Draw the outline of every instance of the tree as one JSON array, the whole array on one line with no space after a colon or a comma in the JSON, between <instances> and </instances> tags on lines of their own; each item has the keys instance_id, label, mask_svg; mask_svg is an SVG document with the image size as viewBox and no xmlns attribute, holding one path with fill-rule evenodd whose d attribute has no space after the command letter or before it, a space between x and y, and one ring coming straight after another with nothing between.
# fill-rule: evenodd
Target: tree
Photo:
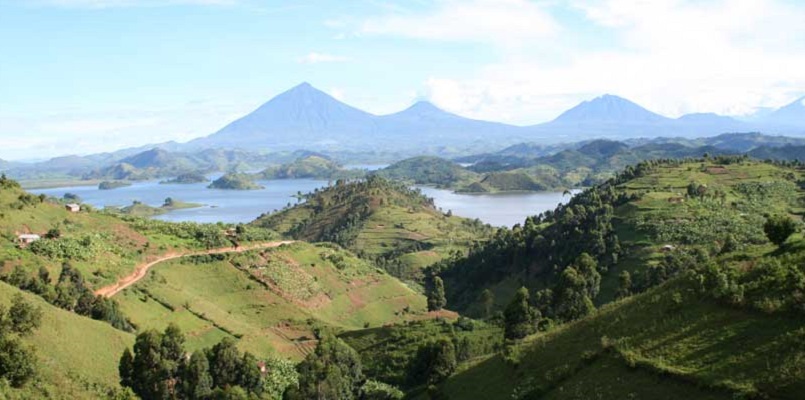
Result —
<instances>
[{"instance_id":1,"label":"tree","mask_svg":"<svg viewBox=\"0 0 805 400\"><path fill-rule=\"evenodd\" d=\"M210 368L211 373L215 387L225 387L237 384L241 365L241 360L239 352L234 341L231 338L227 337L220 342L213 346L208 355Z\"/></svg>"},{"instance_id":2,"label":"tree","mask_svg":"<svg viewBox=\"0 0 805 400\"><path fill-rule=\"evenodd\" d=\"M538 321L540 316L538 311L529 305L529 292L525 287L521 287L515 294L515 295L504 311L504 337L507 339L520 339L535 332Z\"/></svg>"},{"instance_id":3,"label":"tree","mask_svg":"<svg viewBox=\"0 0 805 400\"><path fill-rule=\"evenodd\" d=\"M495 299L493 292L487 288L481 293L480 300L482 306L484 311L484 318L488 318L492 315L492 311L494 307Z\"/></svg>"},{"instance_id":4,"label":"tree","mask_svg":"<svg viewBox=\"0 0 805 400\"><path fill-rule=\"evenodd\" d=\"M18 293L12 298L12 305L8 312L8 319L10 323L12 331L20 335L25 336L30 334L41 325L42 310L24 301L22 295Z\"/></svg>"},{"instance_id":5,"label":"tree","mask_svg":"<svg viewBox=\"0 0 805 400\"><path fill-rule=\"evenodd\" d=\"M356 399L360 396L360 392L364 379L360 358L357 352L337 337L327 335L323 337L319 342L314 352L308 355L297 367L299 374L299 387L289 389L288 398L293 399L312 399L321 400L336 399L345 400Z\"/></svg>"},{"instance_id":6,"label":"tree","mask_svg":"<svg viewBox=\"0 0 805 400\"><path fill-rule=\"evenodd\" d=\"M134 347L134 355L130 372L122 371L121 375L129 378L132 390L141 398L154 399L161 399L169 396L169 382L172 378L165 367L161 352L162 335L157 331L152 329L141 333L136 337Z\"/></svg>"},{"instance_id":7,"label":"tree","mask_svg":"<svg viewBox=\"0 0 805 400\"><path fill-rule=\"evenodd\" d=\"M738 250L739 244L734 235L728 234L725 238L721 247L720 252L723 254L729 253Z\"/></svg>"},{"instance_id":8,"label":"tree","mask_svg":"<svg viewBox=\"0 0 805 400\"><path fill-rule=\"evenodd\" d=\"M134 363L133 356L130 350L126 348L121 356L119 363L118 370L119 373L121 386L131 388L133 385L133 379L132 375L134 370Z\"/></svg>"},{"instance_id":9,"label":"tree","mask_svg":"<svg viewBox=\"0 0 805 400\"><path fill-rule=\"evenodd\" d=\"M437 311L442 309L446 304L446 300L443 280L438 276L434 276L431 284L427 293L427 303L429 311Z\"/></svg>"},{"instance_id":10,"label":"tree","mask_svg":"<svg viewBox=\"0 0 805 400\"><path fill-rule=\"evenodd\" d=\"M0 378L5 379L14 387L21 387L35 375L36 371L36 357L32 349L24 346L18 338L4 335L0 340Z\"/></svg>"},{"instance_id":11,"label":"tree","mask_svg":"<svg viewBox=\"0 0 805 400\"><path fill-rule=\"evenodd\" d=\"M574 267L568 267L563 272L558 282L554 300L554 311L557 317L566 321L569 321L580 318L592 312L595 308L589 296L588 289L588 284L584 277Z\"/></svg>"},{"instance_id":12,"label":"tree","mask_svg":"<svg viewBox=\"0 0 805 400\"><path fill-rule=\"evenodd\" d=\"M787 216L781 215L773 215L768 217L764 225L764 231L769 240L777 246L781 246L788 238L791 235L798 230L798 225L794 220Z\"/></svg>"},{"instance_id":13,"label":"tree","mask_svg":"<svg viewBox=\"0 0 805 400\"><path fill-rule=\"evenodd\" d=\"M187 365L183 368L182 375L182 392L187 399L194 400L199 400L209 398L213 390L213 381L209 369L209 362L206 354L202 351L197 351L192 354Z\"/></svg>"},{"instance_id":14,"label":"tree","mask_svg":"<svg viewBox=\"0 0 805 400\"><path fill-rule=\"evenodd\" d=\"M167 197L164 201L163 207L171 207L175 204L173 199L171 197Z\"/></svg>"},{"instance_id":15,"label":"tree","mask_svg":"<svg viewBox=\"0 0 805 400\"><path fill-rule=\"evenodd\" d=\"M630 296L632 293L632 288L633 284L632 280L631 275L629 271L623 270L619 275L619 288L616 294L616 298L618 299Z\"/></svg>"},{"instance_id":16,"label":"tree","mask_svg":"<svg viewBox=\"0 0 805 400\"><path fill-rule=\"evenodd\" d=\"M40 324L42 311L26 302L21 295L17 293L12 300L12 306L7 312L4 306L0 306L0 380L6 379L12 387L21 387L36 374L36 356L33 349L22 344L20 337L30 335Z\"/></svg>"},{"instance_id":17,"label":"tree","mask_svg":"<svg viewBox=\"0 0 805 400\"><path fill-rule=\"evenodd\" d=\"M261 382L261 372L258 363L258 359L252 354L248 352L245 352L241 360L238 381L238 385L250 392L254 393L259 395L262 391Z\"/></svg>"},{"instance_id":18,"label":"tree","mask_svg":"<svg viewBox=\"0 0 805 400\"><path fill-rule=\"evenodd\" d=\"M426 343L420 346L414 359L410 364L408 378L411 384L416 385L424 383L431 384L435 384L441 382L450 376L454 372L457 365L456 353L454 344L448 338L442 338Z\"/></svg>"}]
</instances>

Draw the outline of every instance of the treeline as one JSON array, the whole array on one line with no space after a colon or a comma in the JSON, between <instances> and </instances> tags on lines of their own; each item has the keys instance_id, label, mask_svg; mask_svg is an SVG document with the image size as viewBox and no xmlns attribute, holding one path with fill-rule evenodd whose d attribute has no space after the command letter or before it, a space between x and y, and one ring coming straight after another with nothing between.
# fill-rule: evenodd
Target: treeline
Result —
<instances>
[{"instance_id":1,"label":"treeline","mask_svg":"<svg viewBox=\"0 0 805 400\"><path fill-rule=\"evenodd\" d=\"M395 388L383 383L366 379L362 369L360 358L354 350L338 338L329 335L321 337L316 349L295 367L291 361L278 359L260 360L249 352L240 352L231 338L225 338L214 346L189 353L184 349L185 337L176 325L171 324L162 332L150 330L140 333L137 337L132 351L126 348L120 359L119 370L122 385L144 399L191 399L195 400L220 399L256 399L289 400L328 399L397 400L403 398L403 393Z\"/></svg>"},{"instance_id":2,"label":"treeline","mask_svg":"<svg viewBox=\"0 0 805 400\"><path fill-rule=\"evenodd\" d=\"M120 358L119 371L122 386L129 388L142 399L281 399L287 387L297 385L297 375L291 362L277 359L262 361L249 352L241 353L232 339L226 338L210 348L198 350L190 354L185 349L185 337L176 325L171 324L162 332L148 330L137 335L133 350L126 349Z\"/></svg>"},{"instance_id":3,"label":"treeline","mask_svg":"<svg viewBox=\"0 0 805 400\"><path fill-rule=\"evenodd\" d=\"M118 304L115 300L101 296L95 296L92 290L87 286L82 274L68 263L64 263L55 284L51 284L51 277L49 272L45 267L41 267L36 275L32 276L24 267L17 266L9 274L2 276L2 280L9 284L38 295L50 304L83 316L106 322L118 329L129 332L133 332L135 328L120 309Z\"/></svg>"}]
</instances>

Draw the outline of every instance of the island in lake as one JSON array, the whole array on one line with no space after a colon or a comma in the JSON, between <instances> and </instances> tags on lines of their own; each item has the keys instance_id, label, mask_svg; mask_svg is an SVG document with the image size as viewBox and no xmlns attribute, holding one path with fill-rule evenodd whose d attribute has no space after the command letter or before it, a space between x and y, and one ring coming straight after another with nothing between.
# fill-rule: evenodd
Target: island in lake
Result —
<instances>
[{"instance_id":1,"label":"island in lake","mask_svg":"<svg viewBox=\"0 0 805 400\"><path fill-rule=\"evenodd\" d=\"M214 181L207 187L213 189L236 190L254 190L263 189L264 187L254 182L249 176L250 175L235 173L227 173Z\"/></svg>"},{"instance_id":2,"label":"island in lake","mask_svg":"<svg viewBox=\"0 0 805 400\"><path fill-rule=\"evenodd\" d=\"M133 201L131 205L124 207L107 207L107 210L117 214L121 214L145 217L150 217L164 214L174 210L203 207L203 204L184 202L167 197L161 207L154 207L143 203L139 201Z\"/></svg>"},{"instance_id":3,"label":"island in lake","mask_svg":"<svg viewBox=\"0 0 805 400\"><path fill-rule=\"evenodd\" d=\"M131 183L122 181L103 181L98 185L98 189L101 190L111 190L123 187L131 186Z\"/></svg>"},{"instance_id":4,"label":"island in lake","mask_svg":"<svg viewBox=\"0 0 805 400\"><path fill-rule=\"evenodd\" d=\"M194 172L177 175L175 178L165 180L158 182L161 184L191 184L207 182L210 180L204 175L205 174Z\"/></svg>"}]
</instances>

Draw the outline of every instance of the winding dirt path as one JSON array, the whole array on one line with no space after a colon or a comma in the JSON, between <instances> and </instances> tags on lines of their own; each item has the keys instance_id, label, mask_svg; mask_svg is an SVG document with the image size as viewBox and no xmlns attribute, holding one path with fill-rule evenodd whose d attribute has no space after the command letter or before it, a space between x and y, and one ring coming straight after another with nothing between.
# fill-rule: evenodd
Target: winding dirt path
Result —
<instances>
[{"instance_id":1,"label":"winding dirt path","mask_svg":"<svg viewBox=\"0 0 805 400\"><path fill-rule=\"evenodd\" d=\"M238 253L246 251L258 249L273 248L288 244L294 243L296 241L274 241L247 246L244 246L235 248L231 247L227 247L194 252L190 251L186 252L179 252L167 253L152 261L137 266L134 272L129 275L119 279L116 283L99 289L94 292L95 296L100 295L106 297L111 297L145 277L150 268L160 263L170 260L188 256L230 253Z\"/></svg>"}]
</instances>

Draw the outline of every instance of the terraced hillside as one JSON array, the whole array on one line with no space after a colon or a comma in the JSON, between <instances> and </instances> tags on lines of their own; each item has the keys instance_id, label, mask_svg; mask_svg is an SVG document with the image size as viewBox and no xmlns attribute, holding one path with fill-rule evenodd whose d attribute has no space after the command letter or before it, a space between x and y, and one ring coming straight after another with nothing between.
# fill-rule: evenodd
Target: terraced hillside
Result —
<instances>
[{"instance_id":1,"label":"terraced hillside","mask_svg":"<svg viewBox=\"0 0 805 400\"><path fill-rule=\"evenodd\" d=\"M188 257L154 266L146 278L114 297L121 303L122 310L141 329L154 328L161 330L170 323L175 323L187 334L189 349L208 347L226 337L237 339L240 347L261 356L278 355L300 359L315 347L315 330L327 327L339 330L359 329L426 317L424 298L395 279L335 245L315 245L299 242L276 248L242 253Z\"/></svg>"},{"instance_id":2,"label":"terraced hillside","mask_svg":"<svg viewBox=\"0 0 805 400\"><path fill-rule=\"evenodd\" d=\"M642 294L608 305L589 317L554 330L531 337L508 352L511 356L495 355L467 365L442 385L441 391L450 398L499 399L585 399L590 398L613 399L635 398L640 399L714 399L761 398L798 399L805 390L805 326L801 314L767 313L720 303L701 291L691 280L680 278Z\"/></svg>"},{"instance_id":3,"label":"terraced hillside","mask_svg":"<svg viewBox=\"0 0 805 400\"><path fill-rule=\"evenodd\" d=\"M653 161L631 167L608 183L586 191L574 197L569 203L543 215L530 218L519 228L499 232L492 241L471 251L468 256L447 260L433 268L445 281L448 302L454 309L480 316L480 294L485 288L494 292L498 307L502 307L521 284L535 290L550 288L558 282L564 269L576 262L579 255L586 252L598 262L601 288L590 299L596 304L604 304L616 298L621 272L628 271L635 286L648 287L670 268L666 259L670 254L703 252L717 255L726 242L731 242L751 257L774 249L762 230L767 214L793 215L798 220L802 214L804 194L799 183L803 176L800 169L765 163L738 157L665 162Z\"/></svg>"},{"instance_id":4,"label":"terraced hillside","mask_svg":"<svg viewBox=\"0 0 805 400\"><path fill-rule=\"evenodd\" d=\"M439 260L456 250L464 250L477 241L486 239L493 229L479 222L454 216L449 212L443 212L434 206L432 200L403 185L373 176L363 180L352 182L340 182L335 185L307 195L305 202L280 212L260 217L252 224L275 230L296 239L311 241L328 241L337 243L365 257L372 259L391 273L404 279L418 278L421 268Z\"/></svg>"}]
</instances>

